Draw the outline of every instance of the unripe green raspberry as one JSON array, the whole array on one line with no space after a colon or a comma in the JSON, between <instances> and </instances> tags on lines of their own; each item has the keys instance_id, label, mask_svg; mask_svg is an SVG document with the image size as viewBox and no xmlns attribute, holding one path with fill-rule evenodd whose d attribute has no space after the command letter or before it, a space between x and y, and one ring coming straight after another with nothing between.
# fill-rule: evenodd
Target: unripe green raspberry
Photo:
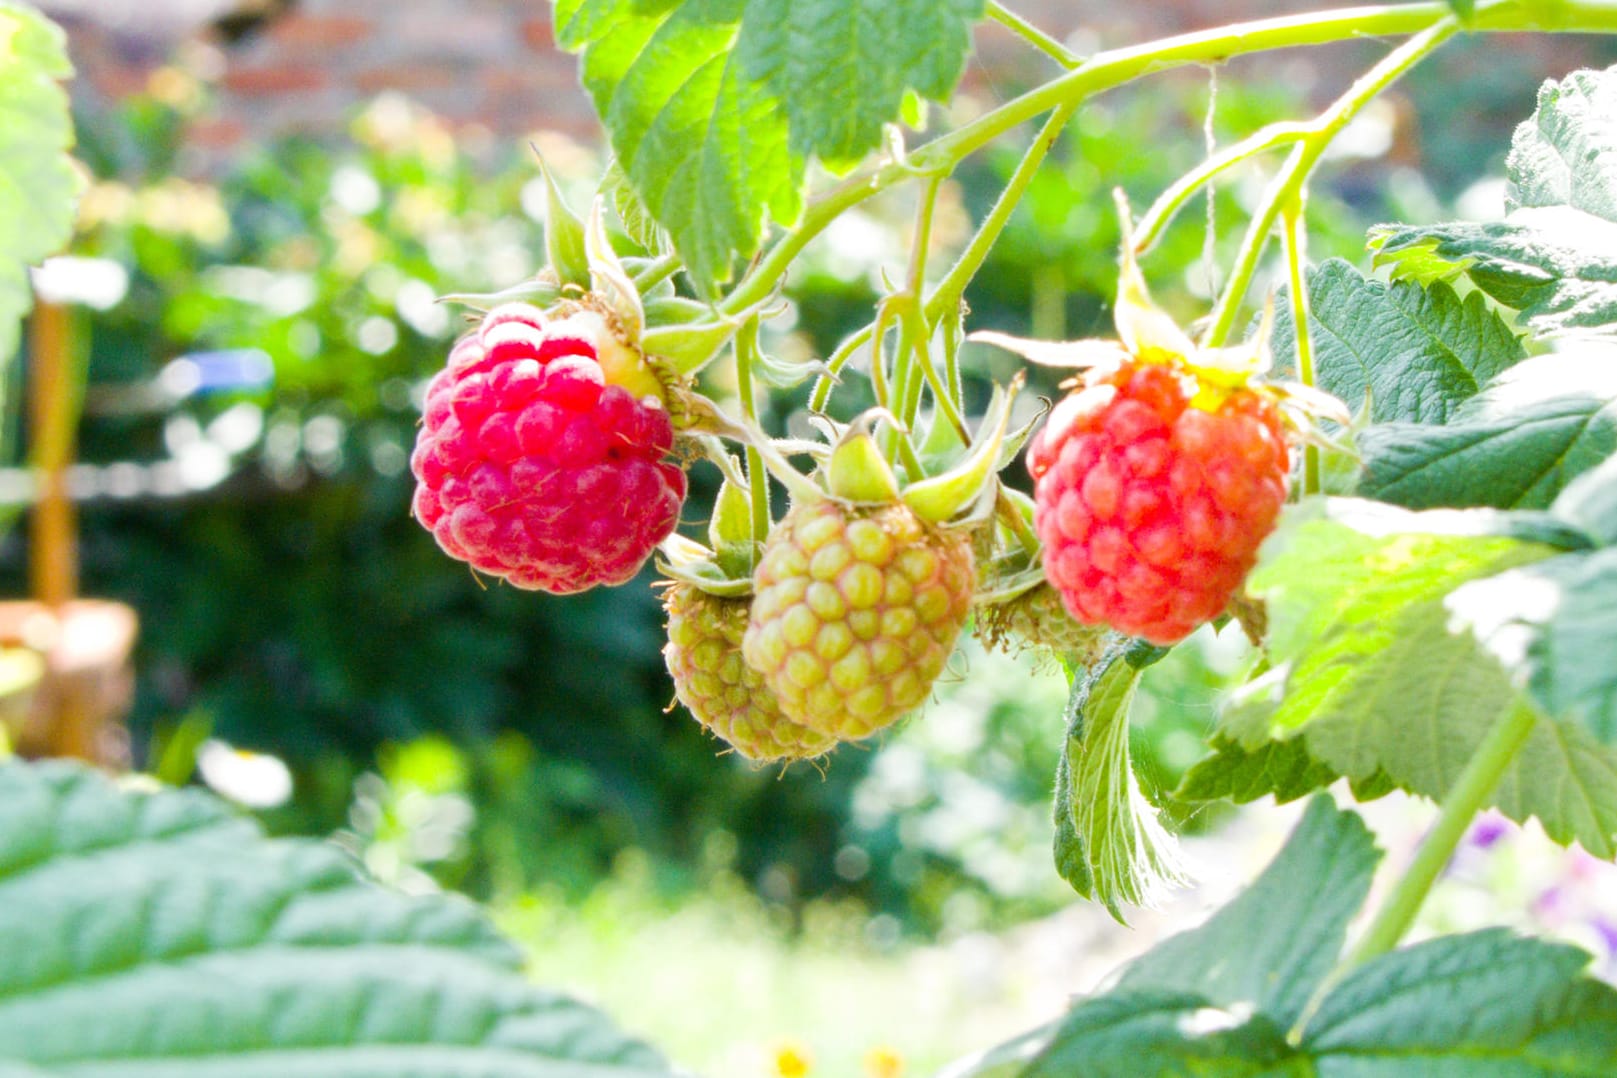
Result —
<instances>
[{"instance_id":1,"label":"unripe green raspberry","mask_svg":"<svg viewBox=\"0 0 1617 1078\"><path fill-rule=\"evenodd\" d=\"M1079 623L1069 615L1059 594L1047 583L1041 583L1009 601L979 608L976 622L978 635L985 643L1013 656L1031 648L1087 666L1098 660L1105 646L1108 634L1104 628Z\"/></svg>"},{"instance_id":2,"label":"unripe green raspberry","mask_svg":"<svg viewBox=\"0 0 1617 1078\"><path fill-rule=\"evenodd\" d=\"M976 577L969 539L962 533L933 528L903 504L851 509L832 499L797 504L772 532L754 578L755 597L742 648L747 663L762 674L787 716L810 729L842 739L863 738L886 726L923 703L947 661L968 614Z\"/></svg>"},{"instance_id":3,"label":"unripe green raspberry","mask_svg":"<svg viewBox=\"0 0 1617 1078\"><path fill-rule=\"evenodd\" d=\"M736 749L742 756L757 762L806 759L819 756L834 746L836 740L788 720L760 676L743 662L739 646L747 624L749 604L747 599L712 596L689 584L675 584L665 594L668 640L663 653L680 701L703 726Z\"/></svg>"}]
</instances>

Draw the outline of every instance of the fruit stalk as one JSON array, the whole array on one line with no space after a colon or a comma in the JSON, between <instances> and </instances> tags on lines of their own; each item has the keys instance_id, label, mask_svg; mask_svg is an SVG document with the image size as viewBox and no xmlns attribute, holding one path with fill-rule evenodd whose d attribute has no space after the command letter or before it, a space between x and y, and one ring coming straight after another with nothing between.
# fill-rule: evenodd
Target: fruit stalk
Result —
<instances>
[{"instance_id":1,"label":"fruit stalk","mask_svg":"<svg viewBox=\"0 0 1617 1078\"><path fill-rule=\"evenodd\" d=\"M759 321L756 315L749 319L737 333L734 346L736 365L737 389L743 414L748 423L757 427L756 398L752 376L752 359L758 346ZM771 522L768 476L761 453L755 446L748 444L745 448L746 472L751 510L752 538L761 543L767 538Z\"/></svg>"},{"instance_id":2,"label":"fruit stalk","mask_svg":"<svg viewBox=\"0 0 1617 1078\"><path fill-rule=\"evenodd\" d=\"M1226 342L1238 317L1243 300L1275 224L1284 207L1300 199L1311 172L1330 143L1368 103L1457 32L1461 23L1451 16L1424 30L1396 49L1352 85L1349 90L1316 119L1308 136L1298 142L1283 168L1271 184L1244 237L1230 281L1226 284L1202 343L1203 347L1218 347Z\"/></svg>"},{"instance_id":3,"label":"fruit stalk","mask_svg":"<svg viewBox=\"0 0 1617 1078\"><path fill-rule=\"evenodd\" d=\"M1084 60L1059 42L995 0L990 0L987 9L987 17L1023 39L1034 48L1048 56L1069 70L1078 67Z\"/></svg>"},{"instance_id":4,"label":"fruit stalk","mask_svg":"<svg viewBox=\"0 0 1617 1078\"><path fill-rule=\"evenodd\" d=\"M1300 381L1310 388L1315 387L1315 373L1309 316L1309 299L1305 276L1305 257L1306 231L1304 220L1306 199L1302 191L1285 205L1282 213L1284 249L1288 265L1289 288L1296 352L1297 373ZM1302 495L1306 497L1322 492L1320 447L1310 442L1304 445Z\"/></svg>"},{"instance_id":5,"label":"fruit stalk","mask_svg":"<svg viewBox=\"0 0 1617 1078\"><path fill-rule=\"evenodd\" d=\"M1391 950L1409 929L1428 892L1457 847L1474 817L1482 808L1534 728L1539 716L1530 703L1520 700L1492 727L1444 798L1439 816L1411 863L1373 919L1346 962L1351 967Z\"/></svg>"},{"instance_id":6,"label":"fruit stalk","mask_svg":"<svg viewBox=\"0 0 1617 1078\"><path fill-rule=\"evenodd\" d=\"M1152 73L1193 64L1219 63L1239 55L1281 48L1325 44L1341 40L1414 34L1451 20L1452 9L1445 1L1409 4L1361 6L1249 21L1098 53L1076 68L983 115L975 121L927 144L903 162L890 162L872 172L855 175L812 202L797 225L763 256L719 307L722 313L736 315L766 298L803 248L845 210L919 173L944 172L1000 135L1056 107L1079 104L1086 98ZM1617 3L1612 0L1567 0L1551 8L1522 0L1479 4L1469 29L1487 31L1617 32Z\"/></svg>"},{"instance_id":7,"label":"fruit stalk","mask_svg":"<svg viewBox=\"0 0 1617 1078\"><path fill-rule=\"evenodd\" d=\"M929 323L934 323L951 307L958 303L966 286L980 268L1062 130L1078 108L1078 101L1059 106L1050 116L1012 174L1007 184L961 255L935 288L925 304L925 314Z\"/></svg>"}]
</instances>

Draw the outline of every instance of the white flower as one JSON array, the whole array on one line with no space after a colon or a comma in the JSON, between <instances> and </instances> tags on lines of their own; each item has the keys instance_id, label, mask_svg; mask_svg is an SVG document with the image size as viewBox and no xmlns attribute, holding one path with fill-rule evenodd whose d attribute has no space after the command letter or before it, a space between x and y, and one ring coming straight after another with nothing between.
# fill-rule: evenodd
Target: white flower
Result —
<instances>
[{"instance_id":1,"label":"white flower","mask_svg":"<svg viewBox=\"0 0 1617 1078\"><path fill-rule=\"evenodd\" d=\"M222 740L210 739L201 746L197 755L198 768L205 783L215 792L246 807L257 809L275 808L289 800L293 790L292 776L285 763L275 756L237 749Z\"/></svg>"}]
</instances>

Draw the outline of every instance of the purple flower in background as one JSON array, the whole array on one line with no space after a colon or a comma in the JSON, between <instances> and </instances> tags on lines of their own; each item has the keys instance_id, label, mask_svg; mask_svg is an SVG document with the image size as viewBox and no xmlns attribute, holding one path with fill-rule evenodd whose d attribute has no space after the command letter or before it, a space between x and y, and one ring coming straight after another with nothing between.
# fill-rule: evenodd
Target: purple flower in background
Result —
<instances>
[{"instance_id":1,"label":"purple flower in background","mask_svg":"<svg viewBox=\"0 0 1617 1078\"><path fill-rule=\"evenodd\" d=\"M1471 830L1467 840L1470 845L1479 849L1489 849L1510 831L1510 822L1504 817L1496 813L1487 813L1480 817Z\"/></svg>"},{"instance_id":2,"label":"purple flower in background","mask_svg":"<svg viewBox=\"0 0 1617 1078\"><path fill-rule=\"evenodd\" d=\"M1592 926L1600 936L1608 956L1617 956L1617 921L1605 916L1597 916L1590 921Z\"/></svg>"},{"instance_id":3,"label":"purple flower in background","mask_svg":"<svg viewBox=\"0 0 1617 1078\"><path fill-rule=\"evenodd\" d=\"M1565 919L1569 897L1564 887L1560 885L1553 885L1541 892L1532 904L1532 909L1536 917L1548 924L1559 923Z\"/></svg>"}]
</instances>

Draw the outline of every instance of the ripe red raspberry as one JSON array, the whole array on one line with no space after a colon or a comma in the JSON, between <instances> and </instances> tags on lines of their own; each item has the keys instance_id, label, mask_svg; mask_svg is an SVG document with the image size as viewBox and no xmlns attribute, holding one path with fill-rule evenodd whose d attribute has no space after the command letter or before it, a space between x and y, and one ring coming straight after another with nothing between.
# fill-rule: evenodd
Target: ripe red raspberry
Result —
<instances>
[{"instance_id":1,"label":"ripe red raspberry","mask_svg":"<svg viewBox=\"0 0 1617 1078\"><path fill-rule=\"evenodd\" d=\"M448 554L516 586L562 594L629 581L675 524L687 490L682 469L664 459L674 441L670 416L655 395L636 398L623 386L608 383L597 357L602 348L620 348L599 316L588 310L548 323L540 311L525 304L508 304L491 310L478 329L455 344L447 365L429 384L422 426L411 462L417 484L412 511Z\"/></svg>"},{"instance_id":2,"label":"ripe red raspberry","mask_svg":"<svg viewBox=\"0 0 1617 1078\"><path fill-rule=\"evenodd\" d=\"M1029 448L1028 467L1036 482L1036 525L1043 548L1044 571L1074 617L1088 624L1104 624L1159 645L1173 644L1224 610L1256 560L1258 547L1274 526L1286 494L1288 455L1279 411L1269 398L1248 388L1205 390L1191 374L1170 365L1129 362L1061 401Z\"/></svg>"},{"instance_id":3,"label":"ripe red raspberry","mask_svg":"<svg viewBox=\"0 0 1617 1078\"><path fill-rule=\"evenodd\" d=\"M748 622L749 599L712 596L687 583L670 587L665 598L668 641L663 653L680 701L704 727L735 748L742 756L757 762L806 759L821 755L835 746L835 739L788 720L761 676L743 662L740 644Z\"/></svg>"},{"instance_id":4,"label":"ripe red raspberry","mask_svg":"<svg viewBox=\"0 0 1617 1078\"><path fill-rule=\"evenodd\" d=\"M746 662L763 676L789 719L838 739L864 738L922 704L944 667L969 613L976 577L970 541L964 533L933 528L903 504L850 509L830 499L797 504L772 531L754 577L755 595L742 649Z\"/></svg>"}]
</instances>

